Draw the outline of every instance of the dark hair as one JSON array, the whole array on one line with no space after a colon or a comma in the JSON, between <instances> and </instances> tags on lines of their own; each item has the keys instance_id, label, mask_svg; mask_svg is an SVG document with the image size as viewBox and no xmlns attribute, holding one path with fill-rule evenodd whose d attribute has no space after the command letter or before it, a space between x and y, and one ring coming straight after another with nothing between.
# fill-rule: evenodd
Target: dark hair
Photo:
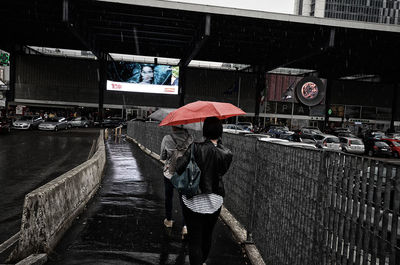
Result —
<instances>
[{"instance_id":1,"label":"dark hair","mask_svg":"<svg viewBox=\"0 0 400 265\"><path fill-rule=\"evenodd\" d=\"M139 82L142 82L143 80L142 74L144 67L148 67L152 69L153 73L153 79L152 79L154 82L154 66L150 64L145 64L141 65L141 66L139 74Z\"/></svg>"},{"instance_id":2,"label":"dark hair","mask_svg":"<svg viewBox=\"0 0 400 265\"><path fill-rule=\"evenodd\" d=\"M221 137L223 130L222 126L222 122L216 117L207 117L204 122L203 127L203 136L209 139L211 139L215 140Z\"/></svg>"}]
</instances>

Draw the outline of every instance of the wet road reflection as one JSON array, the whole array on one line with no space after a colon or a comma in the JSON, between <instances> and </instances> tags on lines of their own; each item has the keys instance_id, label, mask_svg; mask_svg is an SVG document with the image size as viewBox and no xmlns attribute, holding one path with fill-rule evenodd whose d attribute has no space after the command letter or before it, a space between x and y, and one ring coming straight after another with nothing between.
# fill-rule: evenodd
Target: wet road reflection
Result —
<instances>
[{"instance_id":1,"label":"wet road reflection","mask_svg":"<svg viewBox=\"0 0 400 265\"><path fill-rule=\"evenodd\" d=\"M9 134L4 134L0 135L0 244L19 231L22 212L23 201L26 194L82 163L86 160L92 144L92 141L97 139L99 132L97 129L78 129L57 132L35 131L13 131Z\"/></svg>"},{"instance_id":2,"label":"wet road reflection","mask_svg":"<svg viewBox=\"0 0 400 265\"><path fill-rule=\"evenodd\" d=\"M189 264L186 254L186 242L182 241L180 232L181 228L180 222L181 218L180 208L177 195L174 199L174 218L176 222L173 228L167 230L163 224L164 215L163 178L161 164L147 156L136 146L127 142L123 138L118 141L111 139L106 143L107 154L108 158L101 189L89 205L87 209L66 234L47 264ZM215 236L216 249L211 255L209 265L216 264L246 264L239 246L234 242L228 229L222 223L218 223Z\"/></svg>"}]
</instances>

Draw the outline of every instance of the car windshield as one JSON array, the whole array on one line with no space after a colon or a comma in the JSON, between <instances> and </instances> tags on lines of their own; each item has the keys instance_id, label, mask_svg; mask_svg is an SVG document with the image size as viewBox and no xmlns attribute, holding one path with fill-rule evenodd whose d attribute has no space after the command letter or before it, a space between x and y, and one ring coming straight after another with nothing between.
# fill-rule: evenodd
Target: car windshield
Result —
<instances>
[{"instance_id":1,"label":"car windshield","mask_svg":"<svg viewBox=\"0 0 400 265\"><path fill-rule=\"evenodd\" d=\"M378 141L379 142L375 142L375 145L378 147L389 147L386 143Z\"/></svg>"},{"instance_id":2,"label":"car windshield","mask_svg":"<svg viewBox=\"0 0 400 265\"><path fill-rule=\"evenodd\" d=\"M78 118L73 119L73 121L81 121L81 117L76 117Z\"/></svg>"},{"instance_id":3,"label":"car windshield","mask_svg":"<svg viewBox=\"0 0 400 265\"><path fill-rule=\"evenodd\" d=\"M48 117L47 122L58 122L58 118L49 118Z\"/></svg>"},{"instance_id":4,"label":"car windshield","mask_svg":"<svg viewBox=\"0 0 400 265\"><path fill-rule=\"evenodd\" d=\"M327 138L327 143L340 143L339 138L334 137L336 138L330 137L332 138Z\"/></svg>"},{"instance_id":5,"label":"car windshield","mask_svg":"<svg viewBox=\"0 0 400 265\"><path fill-rule=\"evenodd\" d=\"M400 147L400 143L396 141L394 141L392 142L394 146L399 147Z\"/></svg>"},{"instance_id":6,"label":"car windshield","mask_svg":"<svg viewBox=\"0 0 400 265\"><path fill-rule=\"evenodd\" d=\"M350 143L350 144L355 145L363 145L362 141L357 139L353 139L355 140L351 140Z\"/></svg>"},{"instance_id":7,"label":"car windshield","mask_svg":"<svg viewBox=\"0 0 400 265\"><path fill-rule=\"evenodd\" d=\"M311 131L310 129L311 134L319 134L323 133L319 130L312 129Z\"/></svg>"},{"instance_id":8,"label":"car windshield","mask_svg":"<svg viewBox=\"0 0 400 265\"><path fill-rule=\"evenodd\" d=\"M322 140L324 137L325 136L319 135L314 135L314 139L317 140Z\"/></svg>"}]
</instances>

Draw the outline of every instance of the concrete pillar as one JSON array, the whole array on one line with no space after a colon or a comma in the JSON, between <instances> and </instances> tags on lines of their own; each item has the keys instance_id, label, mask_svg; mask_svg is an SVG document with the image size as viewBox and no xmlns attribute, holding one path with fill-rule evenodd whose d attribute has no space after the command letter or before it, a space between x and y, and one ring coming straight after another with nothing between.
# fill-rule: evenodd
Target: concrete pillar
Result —
<instances>
[{"instance_id":1,"label":"concrete pillar","mask_svg":"<svg viewBox=\"0 0 400 265\"><path fill-rule=\"evenodd\" d=\"M99 88L98 108L98 119L101 123L104 117L104 106L103 108L104 102L104 90L106 90L106 86L107 74L106 70L107 68L107 62L104 58L100 58L98 62L99 62L98 70Z\"/></svg>"},{"instance_id":2,"label":"concrete pillar","mask_svg":"<svg viewBox=\"0 0 400 265\"><path fill-rule=\"evenodd\" d=\"M400 90L400 85L399 83L395 83L393 87L392 98L392 107L391 112L392 110L390 126L389 130L392 132L396 131L395 130L394 121L397 120L397 107L398 101L397 103L398 93L399 88Z\"/></svg>"},{"instance_id":3,"label":"concrete pillar","mask_svg":"<svg viewBox=\"0 0 400 265\"><path fill-rule=\"evenodd\" d=\"M180 65L179 70L179 83L178 83L180 98L179 103L179 107L184 106L185 104L185 100L184 102L185 97L186 83L186 76L187 66L184 66Z\"/></svg>"},{"instance_id":4,"label":"concrete pillar","mask_svg":"<svg viewBox=\"0 0 400 265\"><path fill-rule=\"evenodd\" d=\"M331 92L333 78L328 78L326 87L325 102L325 120L323 130L327 130L329 127L329 120L330 114L329 116L328 112L330 108L331 98L330 94Z\"/></svg>"},{"instance_id":5,"label":"concrete pillar","mask_svg":"<svg viewBox=\"0 0 400 265\"><path fill-rule=\"evenodd\" d=\"M256 79L255 100L255 106L253 124L258 126L259 122L260 104L262 91L265 89L266 85L266 67L262 66L257 66L256 68L255 66L256 74Z\"/></svg>"},{"instance_id":6,"label":"concrete pillar","mask_svg":"<svg viewBox=\"0 0 400 265\"><path fill-rule=\"evenodd\" d=\"M11 53L10 54L10 72L9 89L6 93L6 106L5 106L7 113L8 111L9 102L14 101L15 97L15 91L16 73L16 59L15 61L16 54L17 53L13 52Z\"/></svg>"}]
</instances>

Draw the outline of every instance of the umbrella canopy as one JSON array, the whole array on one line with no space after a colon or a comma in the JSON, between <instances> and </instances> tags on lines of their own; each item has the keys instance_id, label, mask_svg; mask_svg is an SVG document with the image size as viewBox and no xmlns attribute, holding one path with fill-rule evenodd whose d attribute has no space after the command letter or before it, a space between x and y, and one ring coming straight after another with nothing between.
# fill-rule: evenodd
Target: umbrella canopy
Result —
<instances>
[{"instance_id":1,"label":"umbrella canopy","mask_svg":"<svg viewBox=\"0 0 400 265\"><path fill-rule=\"evenodd\" d=\"M153 120L162 121L167 115L173 111L177 110L176 109L168 108L161 108L157 110L147 117ZM192 130L201 131L202 129L202 123L200 122L196 122L198 123L187 124L180 126L185 129Z\"/></svg>"},{"instance_id":2,"label":"umbrella canopy","mask_svg":"<svg viewBox=\"0 0 400 265\"><path fill-rule=\"evenodd\" d=\"M205 118L214 116L220 119L224 119L235 116L247 114L239 108L229 103L216 102L206 101L195 101L197 102L190 103L168 114L162 121L159 126L172 125L179 125L205 121L204 120Z\"/></svg>"}]
</instances>

